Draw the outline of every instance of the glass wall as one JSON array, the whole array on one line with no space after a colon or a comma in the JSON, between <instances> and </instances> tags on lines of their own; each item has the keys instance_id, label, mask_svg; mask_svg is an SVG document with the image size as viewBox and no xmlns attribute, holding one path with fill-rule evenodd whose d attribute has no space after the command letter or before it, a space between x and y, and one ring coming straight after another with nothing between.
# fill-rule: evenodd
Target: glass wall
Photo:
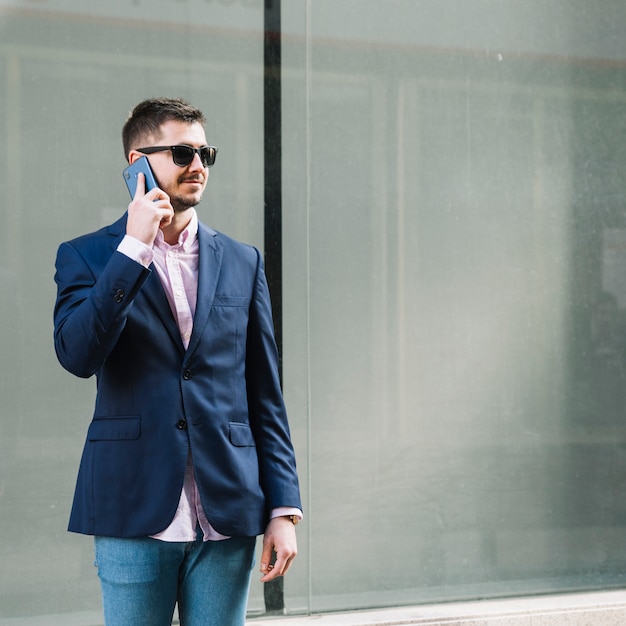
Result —
<instances>
[{"instance_id":1,"label":"glass wall","mask_svg":"<svg viewBox=\"0 0 626 626\"><path fill-rule=\"evenodd\" d=\"M626 569L626 504L621 495L626 468L625 388L626 308L626 209L624 184L626 113L626 7L618 0L291 0L282 3L284 384L305 499L305 521L298 527L300 554L283 585L287 614L622 586ZM76 3L69 0L0 0L0 198L5 227L0 252L1 303L0 398L0 625L18 617L37 623L88 626L102 624L91 539L65 532L75 476L94 397L94 382L75 379L58 366L52 348L53 264L58 243L113 221L127 206L120 132L128 111L141 99L156 95L183 96L207 112L207 138L221 149L199 214L204 223L263 248L263 2L259 0L158 0L147 2ZM249 607L251 617L264 613L263 590L255 574Z\"/></svg>"},{"instance_id":2,"label":"glass wall","mask_svg":"<svg viewBox=\"0 0 626 626\"><path fill-rule=\"evenodd\" d=\"M293 415L308 415L308 597L301 603L312 611L623 586L626 555L623 540L626 509L621 493L626 469L625 379L626 317L625 133L626 129L626 8L623 2L462 0L314 0L283 3L285 257L290 260L286 277L285 380Z\"/></svg>"},{"instance_id":3,"label":"glass wall","mask_svg":"<svg viewBox=\"0 0 626 626\"><path fill-rule=\"evenodd\" d=\"M202 221L241 240L263 247L263 5L261 1L213 2L160 0L152 3L136 2L77 3L70 0L1 1L0 8L0 195L4 226L0 256L2 339L0 374L0 621L14 617L46 615L45 624L71 625L69 614L80 613L79 625L103 623L91 538L67 534L66 528L80 454L93 408L95 383L71 377L57 364L52 345L52 309L55 297L54 260L58 243L116 220L129 203L121 172L125 165L120 129L133 106L144 98L161 95L184 97L202 109L208 117L207 136L220 149L199 214ZM251 609L260 611L263 604L260 582L251 595Z\"/></svg>"}]
</instances>

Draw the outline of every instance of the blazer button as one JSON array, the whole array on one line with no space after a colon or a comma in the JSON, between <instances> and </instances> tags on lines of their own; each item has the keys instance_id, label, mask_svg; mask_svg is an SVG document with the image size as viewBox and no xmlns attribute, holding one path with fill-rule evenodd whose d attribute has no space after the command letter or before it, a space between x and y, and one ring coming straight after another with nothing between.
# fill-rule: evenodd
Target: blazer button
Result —
<instances>
[{"instance_id":1,"label":"blazer button","mask_svg":"<svg viewBox=\"0 0 626 626\"><path fill-rule=\"evenodd\" d=\"M184 419L182 419L177 422L176 427L180 430L185 430L187 427L187 421Z\"/></svg>"},{"instance_id":2,"label":"blazer button","mask_svg":"<svg viewBox=\"0 0 626 626\"><path fill-rule=\"evenodd\" d=\"M119 303L123 300L125 294L124 290L120 289L117 289L114 294L114 300Z\"/></svg>"},{"instance_id":3,"label":"blazer button","mask_svg":"<svg viewBox=\"0 0 626 626\"><path fill-rule=\"evenodd\" d=\"M192 371L188 369L185 369L183 372L183 379L186 380L190 380L193 376Z\"/></svg>"}]
</instances>

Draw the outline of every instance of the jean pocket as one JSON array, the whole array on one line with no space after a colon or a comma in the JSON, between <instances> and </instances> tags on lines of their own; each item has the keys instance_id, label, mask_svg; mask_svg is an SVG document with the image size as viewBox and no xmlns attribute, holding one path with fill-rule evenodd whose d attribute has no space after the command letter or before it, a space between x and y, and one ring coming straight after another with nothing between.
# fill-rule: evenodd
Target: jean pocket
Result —
<instances>
[{"instance_id":1,"label":"jean pocket","mask_svg":"<svg viewBox=\"0 0 626 626\"><path fill-rule=\"evenodd\" d=\"M95 565L98 570L98 576L104 581L117 584L148 583L155 582L159 577L160 565L157 551L151 549L150 543L155 540L113 538L97 536L95 540Z\"/></svg>"}]
</instances>

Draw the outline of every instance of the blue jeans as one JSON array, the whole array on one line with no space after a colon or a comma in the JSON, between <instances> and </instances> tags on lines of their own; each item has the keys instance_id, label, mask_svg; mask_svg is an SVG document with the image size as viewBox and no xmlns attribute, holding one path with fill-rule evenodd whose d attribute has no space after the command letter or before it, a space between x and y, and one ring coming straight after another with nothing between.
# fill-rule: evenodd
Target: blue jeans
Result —
<instances>
[{"instance_id":1,"label":"blue jeans","mask_svg":"<svg viewBox=\"0 0 626 626\"><path fill-rule=\"evenodd\" d=\"M150 538L128 539L95 537L96 565L101 584L105 621L106 626L170 626L177 601L181 626L244 626L251 573L254 563L255 537L233 538L228 540L203 542L201 536L194 542L166 542Z\"/></svg>"}]
</instances>

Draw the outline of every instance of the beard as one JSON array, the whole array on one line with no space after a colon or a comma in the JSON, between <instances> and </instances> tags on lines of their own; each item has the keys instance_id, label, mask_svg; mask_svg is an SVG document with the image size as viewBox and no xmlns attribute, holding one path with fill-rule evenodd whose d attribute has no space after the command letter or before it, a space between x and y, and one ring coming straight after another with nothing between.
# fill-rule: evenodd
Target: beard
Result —
<instances>
[{"instance_id":1,"label":"beard","mask_svg":"<svg viewBox=\"0 0 626 626\"><path fill-rule=\"evenodd\" d=\"M204 186L198 191L184 194L182 193L171 193L165 190L170 197L170 202L175 213L178 212L183 212L198 205L201 201L204 190ZM189 177L182 177L177 181L179 190L186 182L197 182L201 184L205 183L207 179L200 177Z\"/></svg>"},{"instance_id":2,"label":"beard","mask_svg":"<svg viewBox=\"0 0 626 626\"><path fill-rule=\"evenodd\" d=\"M180 213L185 211L198 205L202 198L202 194L199 194L199 196L194 196L193 198L190 196L184 196L170 197L170 202L175 213Z\"/></svg>"}]
</instances>

